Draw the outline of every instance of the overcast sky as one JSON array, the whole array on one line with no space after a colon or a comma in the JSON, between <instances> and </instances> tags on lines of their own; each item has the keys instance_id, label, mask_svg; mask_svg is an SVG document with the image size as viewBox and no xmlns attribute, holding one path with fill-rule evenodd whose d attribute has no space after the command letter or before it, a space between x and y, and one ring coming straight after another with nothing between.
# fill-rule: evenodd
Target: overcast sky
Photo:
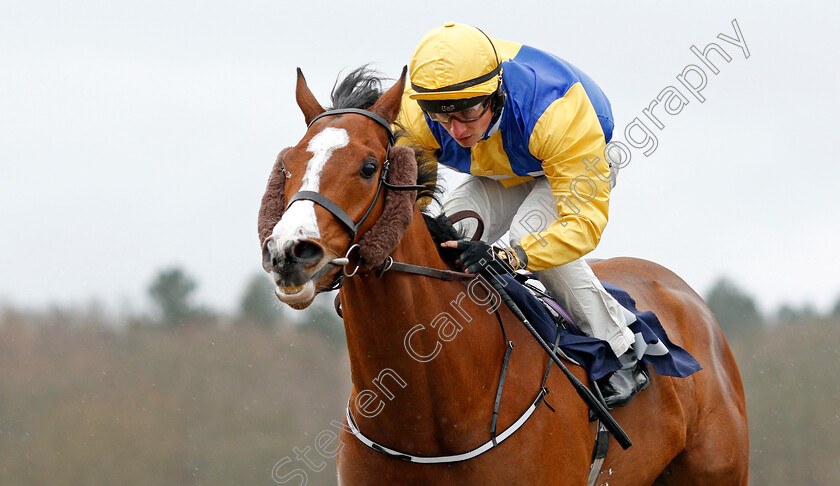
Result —
<instances>
[{"instance_id":1,"label":"overcast sky","mask_svg":"<svg viewBox=\"0 0 840 486\"><path fill-rule=\"evenodd\" d=\"M653 260L675 271L703 294L719 275L727 275L757 298L763 310L772 312L781 301L812 303L824 311L840 296L838 184L840 174L837 145L839 6L834 2L633 2L513 2L494 8L475 2L270 1L244 2L146 0L142 2L10 0L0 6L0 302L30 306L87 302L96 296L110 306L146 307L146 289L157 270L180 264L200 282L198 300L220 310L233 310L249 277L261 269L255 217L275 153L299 140L306 128L294 100L295 67L301 67L323 105L338 72L368 62L391 77L397 75L425 31L450 20L477 25L492 36L549 50L588 72L610 97L616 118L616 138L624 140L624 127L639 116L655 134L659 145L650 156L635 148L612 196L610 223L593 257L634 256ZM657 129L641 112L669 85L681 90L690 102L675 116L659 113L664 129ZM676 78L691 63L703 67L708 77L701 104ZM729 64L712 54L720 73L712 74L689 49L717 42L731 57ZM751 56L717 35L735 36L732 20L736 19Z\"/></svg>"}]
</instances>

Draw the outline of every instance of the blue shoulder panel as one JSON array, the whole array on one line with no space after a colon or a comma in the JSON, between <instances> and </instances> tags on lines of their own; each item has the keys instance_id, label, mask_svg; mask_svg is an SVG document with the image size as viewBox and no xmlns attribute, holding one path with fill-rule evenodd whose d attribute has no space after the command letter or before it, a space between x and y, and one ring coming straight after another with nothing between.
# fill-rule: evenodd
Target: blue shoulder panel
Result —
<instances>
[{"instance_id":1,"label":"blue shoulder panel","mask_svg":"<svg viewBox=\"0 0 840 486\"><path fill-rule=\"evenodd\" d=\"M542 162L529 153L529 145L531 134L540 117L553 102L565 95L573 84L581 83L596 112L607 142L611 140L614 124L610 103L606 96L592 79L573 65L549 53L523 45L514 59L503 62L503 84L507 97L499 130L504 150L508 157L512 171L521 177L542 170ZM471 150L457 144L441 125L426 117L426 121L440 148L438 162L469 175L471 166Z\"/></svg>"},{"instance_id":2,"label":"blue shoulder panel","mask_svg":"<svg viewBox=\"0 0 840 486\"><path fill-rule=\"evenodd\" d=\"M569 88L577 82L581 83L594 108L599 120L607 142L611 140L614 124L611 106L607 97L596 83L585 73L570 63L549 53L524 45L511 63L504 63L506 86L519 88L511 97L515 99L524 99L522 88L527 89L528 83L533 93L530 98L539 98L531 107L531 115L536 117L530 124L528 132L529 134L539 118L552 102L565 95ZM510 82L507 75L509 70L508 64L518 65L521 69L512 74ZM513 79L525 77L522 81Z\"/></svg>"},{"instance_id":3,"label":"blue shoulder panel","mask_svg":"<svg viewBox=\"0 0 840 486\"><path fill-rule=\"evenodd\" d=\"M531 65L517 62L519 55L514 60L503 62L503 83L507 96L499 130L502 137L503 148L508 157L512 171L517 175L524 176L531 172L542 171L542 162L531 154L529 148L531 134L539 118L552 102L563 95L568 90L568 86L554 86L543 84L544 77L542 71L538 74ZM523 46L520 53L527 48Z\"/></svg>"}]
</instances>

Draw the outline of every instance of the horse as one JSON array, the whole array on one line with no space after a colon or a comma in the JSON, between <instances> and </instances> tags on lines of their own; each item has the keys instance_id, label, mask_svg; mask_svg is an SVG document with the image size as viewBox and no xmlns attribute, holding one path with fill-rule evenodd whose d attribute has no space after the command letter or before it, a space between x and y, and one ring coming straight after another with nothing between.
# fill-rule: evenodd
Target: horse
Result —
<instances>
[{"instance_id":1,"label":"horse","mask_svg":"<svg viewBox=\"0 0 840 486\"><path fill-rule=\"evenodd\" d=\"M386 91L377 75L356 70L333 89L331 110L319 104L298 68L295 98L308 127L302 139L277 157L261 205L258 223L264 269L273 276L277 299L299 310L308 306L316 294L338 288L351 367L352 389L338 439L324 448L337 454L338 485L535 485L587 485L596 428L583 401L557 367L546 373L549 357L482 279L463 280L440 251L440 223L422 210L434 187L428 162L409 148L394 143L389 126L398 118L406 72ZM715 318L700 296L676 274L652 262L631 258L610 258L590 265L598 277L628 290L640 310L651 310L658 316L671 341L689 351L704 368L683 380L652 374L650 386L626 406L611 412L635 443L627 451L616 447L615 439L597 478L597 485L747 485L749 447L744 392L737 365ZM464 459L464 454L484 444L489 446L480 454ZM582 368L570 365L571 372L580 380L587 379ZM511 434L495 438L496 425ZM405 459L450 458L442 462ZM506 374L503 390L499 382L503 367ZM416 271L395 271L397 264ZM497 391L501 399L494 415Z\"/></svg>"}]
</instances>

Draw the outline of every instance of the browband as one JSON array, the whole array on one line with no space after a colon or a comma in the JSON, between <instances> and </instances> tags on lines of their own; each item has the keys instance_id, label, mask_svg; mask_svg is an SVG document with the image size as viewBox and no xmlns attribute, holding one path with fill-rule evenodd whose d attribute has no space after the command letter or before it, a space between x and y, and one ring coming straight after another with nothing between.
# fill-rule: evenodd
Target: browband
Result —
<instances>
[{"instance_id":1,"label":"browband","mask_svg":"<svg viewBox=\"0 0 840 486\"><path fill-rule=\"evenodd\" d=\"M326 111L314 117L309 123L308 127L312 125L317 120L323 117L344 114L357 114L368 117L370 119L376 122L386 129L389 139L389 144L394 146L395 140L395 136L389 122L381 116L367 110L355 108L343 108L339 109L335 109Z\"/></svg>"}]
</instances>

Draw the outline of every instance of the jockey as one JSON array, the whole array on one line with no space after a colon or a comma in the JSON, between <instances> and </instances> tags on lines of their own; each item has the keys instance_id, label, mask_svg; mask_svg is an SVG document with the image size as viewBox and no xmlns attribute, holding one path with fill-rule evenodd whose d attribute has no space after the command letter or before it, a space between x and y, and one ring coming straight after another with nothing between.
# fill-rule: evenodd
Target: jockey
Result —
<instances>
[{"instance_id":1,"label":"jockey","mask_svg":"<svg viewBox=\"0 0 840 486\"><path fill-rule=\"evenodd\" d=\"M622 307L605 290L583 257L595 248L607 223L611 173L604 150L614 128L609 100L589 76L560 58L528 46L490 38L478 28L452 22L426 33L416 48L409 67L410 85L406 90L397 124L407 135L401 143L414 145L434 153L438 162L469 176L443 203L444 212L473 240L451 241L442 245L460 250L460 265L471 274L487 269L510 272L521 268L533 272L548 290L566 308L584 332L609 343L623 367L598 383L609 407L625 405L650 382L633 349L634 336L626 324ZM509 231L509 247L502 248L489 246Z\"/></svg>"}]
</instances>

